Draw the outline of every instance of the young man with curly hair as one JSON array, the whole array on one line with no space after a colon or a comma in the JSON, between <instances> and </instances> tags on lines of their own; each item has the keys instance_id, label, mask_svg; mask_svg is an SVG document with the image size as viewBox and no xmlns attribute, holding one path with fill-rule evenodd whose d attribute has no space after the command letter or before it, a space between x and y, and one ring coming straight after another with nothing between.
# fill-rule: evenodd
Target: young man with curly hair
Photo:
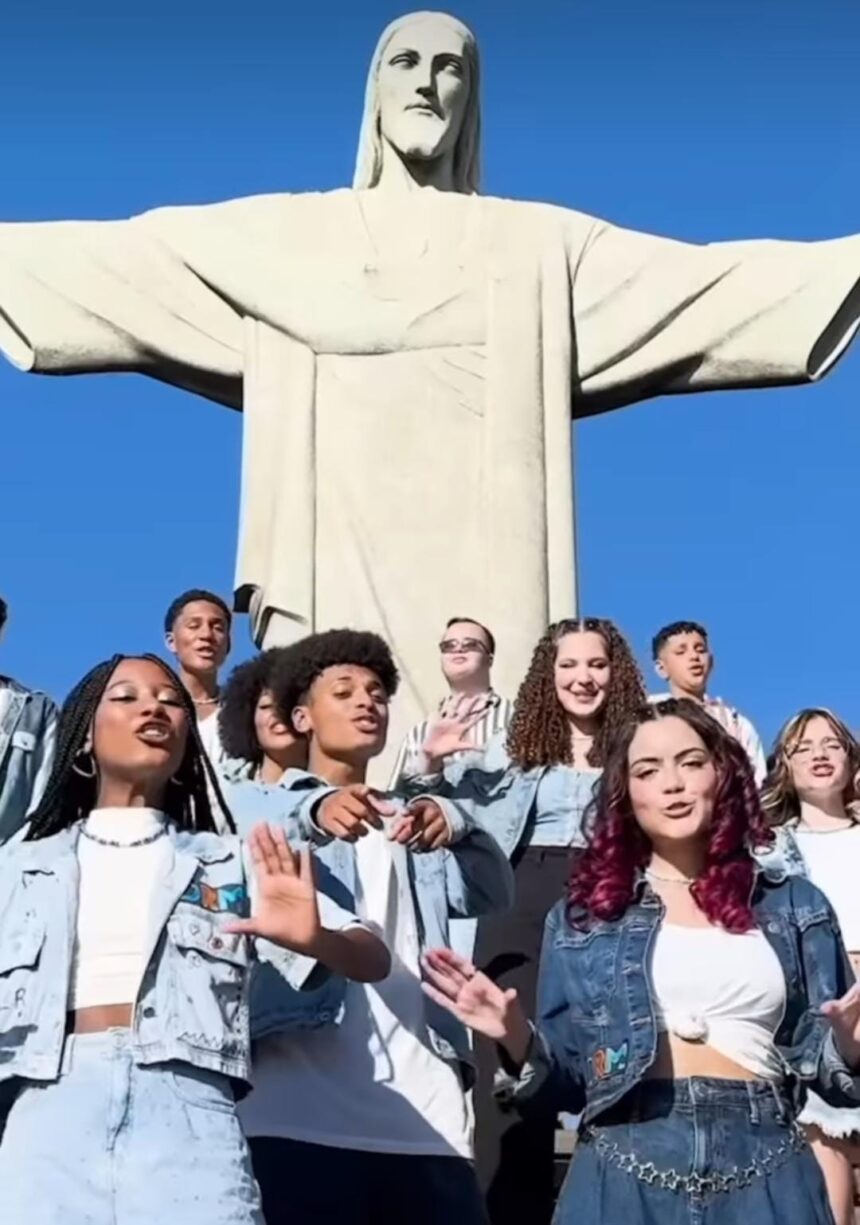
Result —
<instances>
[{"instance_id":1,"label":"young man with curly hair","mask_svg":"<svg viewBox=\"0 0 860 1225\"><path fill-rule=\"evenodd\" d=\"M270 1036L256 1042L255 1089L242 1109L269 1225L305 1220L337 1221L339 1225L395 1225L482 1224L486 1219L474 1172L467 1095L471 1057L464 1029L422 994L421 952L438 940L447 945L449 918L505 908L512 903L512 876L505 857L492 838L450 801L416 795L411 801L374 791L365 783L369 763L383 751L398 675L387 645L376 635L346 629L316 634L286 649L278 665L281 714L307 740L308 770L287 775L281 792L290 798L292 829L315 845L315 858L344 888L341 904L382 935L393 956L390 978L376 985L336 982L296 998L295 1018L301 1032Z\"/></svg>"},{"instance_id":2,"label":"young man with curly hair","mask_svg":"<svg viewBox=\"0 0 860 1225\"><path fill-rule=\"evenodd\" d=\"M703 706L722 727L741 744L749 758L756 782L760 787L766 775L766 759L759 734L749 719L722 699L708 694L707 687L715 662L706 628L695 621L676 621L661 628L654 637L652 643L652 654L657 675L669 684L669 692L649 696L649 701L656 702L669 697L690 699Z\"/></svg>"}]
</instances>

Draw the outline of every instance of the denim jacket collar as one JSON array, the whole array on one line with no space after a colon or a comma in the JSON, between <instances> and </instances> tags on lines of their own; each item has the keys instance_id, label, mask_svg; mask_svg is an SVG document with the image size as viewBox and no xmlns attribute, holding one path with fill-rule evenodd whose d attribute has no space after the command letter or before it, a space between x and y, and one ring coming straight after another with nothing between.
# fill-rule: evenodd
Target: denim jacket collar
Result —
<instances>
[{"instance_id":1,"label":"denim jacket collar","mask_svg":"<svg viewBox=\"0 0 860 1225\"><path fill-rule=\"evenodd\" d=\"M177 829L172 823L167 823L167 836L174 848L177 860L187 861L191 871L189 879L198 864L208 864L226 861L235 853L236 847L230 840L213 833ZM67 855L75 853L81 833L81 825L79 822L49 837L21 843L19 854L22 870L52 872L55 865Z\"/></svg>"}]
</instances>

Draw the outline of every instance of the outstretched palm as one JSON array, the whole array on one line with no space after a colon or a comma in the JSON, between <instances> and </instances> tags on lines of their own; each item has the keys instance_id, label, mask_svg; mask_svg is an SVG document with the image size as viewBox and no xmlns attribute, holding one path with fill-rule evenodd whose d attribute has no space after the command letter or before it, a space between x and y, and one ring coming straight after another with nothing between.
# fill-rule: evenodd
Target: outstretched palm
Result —
<instances>
[{"instance_id":1,"label":"outstretched palm","mask_svg":"<svg viewBox=\"0 0 860 1225\"><path fill-rule=\"evenodd\" d=\"M471 730L481 719L487 709L487 700L484 696L471 699L460 698L446 702L429 727L421 751L429 762L438 762L454 754L466 751L473 747L470 736Z\"/></svg>"},{"instance_id":2,"label":"outstretched palm","mask_svg":"<svg viewBox=\"0 0 860 1225\"><path fill-rule=\"evenodd\" d=\"M521 1016L516 990L502 990L486 975L478 970L466 959L448 949L429 950L424 959L424 978L423 989L428 996L459 1019L464 1025L496 1041L508 1039L514 1014Z\"/></svg>"},{"instance_id":3,"label":"outstretched palm","mask_svg":"<svg viewBox=\"0 0 860 1225\"><path fill-rule=\"evenodd\" d=\"M307 847L296 853L289 845L282 829L262 824L254 827L247 842L256 878L256 894L254 910L251 918L233 921L227 929L264 938L298 952L308 953L317 945L321 930L316 889L310 852Z\"/></svg>"}]
</instances>

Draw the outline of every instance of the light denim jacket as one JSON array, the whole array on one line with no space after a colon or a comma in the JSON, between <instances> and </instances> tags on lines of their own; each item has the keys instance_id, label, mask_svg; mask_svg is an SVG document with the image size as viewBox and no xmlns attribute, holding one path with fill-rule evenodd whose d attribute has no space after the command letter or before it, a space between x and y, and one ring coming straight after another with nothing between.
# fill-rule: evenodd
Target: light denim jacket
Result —
<instances>
[{"instance_id":1,"label":"light denim jacket","mask_svg":"<svg viewBox=\"0 0 860 1225\"><path fill-rule=\"evenodd\" d=\"M249 914L249 886L239 838L176 830L172 825L167 828L174 854L169 873L160 879L152 904L147 963L133 1008L131 1043L136 1062L145 1066L175 1060L231 1076L242 1093L249 1079L250 1049L248 996L251 964L256 958L270 962L295 990L311 985L329 972L313 960L264 941L222 931L229 919ZM50 1082L60 1075L70 986L80 878L77 853L80 825L46 838L12 843L0 853L0 1083L16 1078Z\"/></svg>"},{"instance_id":2,"label":"light denim jacket","mask_svg":"<svg viewBox=\"0 0 860 1225\"><path fill-rule=\"evenodd\" d=\"M0 720L0 845L6 842L22 828L28 816L41 799L54 759L58 713L55 703L45 694L28 690L10 678L0 677L0 693L5 693L6 700Z\"/></svg>"},{"instance_id":3,"label":"light denim jacket","mask_svg":"<svg viewBox=\"0 0 860 1225\"><path fill-rule=\"evenodd\" d=\"M491 738L484 752L472 751L454 756L446 764L443 774L420 776L410 780L410 790L449 798L462 807L494 837L510 859L526 837L540 800L541 783L555 771L564 770L569 777L570 793L570 810L563 820L555 818L559 845L580 846L583 842L582 828L584 815L599 776L594 771L580 771L562 766L541 766L526 770L512 764L506 750L506 732Z\"/></svg>"},{"instance_id":4,"label":"light denim jacket","mask_svg":"<svg viewBox=\"0 0 860 1225\"><path fill-rule=\"evenodd\" d=\"M276 1034L323 1024L334 1019L338 1011L336 1001L342 997L342 981L329 976L313 990L298 991L291 988L274 965L259 960L252 968L250 998L250 1026L252 1042ZM285 789L295 771L290 771L276 784L266 784L253 777L253 769L248 763L231 760L222 765L220 782L224 797L233 816L240 837L246 838L254 826L262 821L285 828L295 841L295 822L292 816L296 800ZM341 878L332 871L324 856L315 857L315 875L323 923L329 929L340 930L361 924L354 912L354 899Z\"/></svg>"},{"instance_id":5,"label":"light denim jacket","mask_svg":"<svg viewBox=\"0 0 860 1225\"><path fill-rule=\"evenodd\" d=\"M662 901L641 877L633 905L616 921L587 920L572 926L563 903L558 903L547 918L540 970L537 1023L529 1056L518 1074L497 1077L497 1094L522 1107L538 1097L554 1108L582 1114L588 1123L628 1094L653 1064L657 1049L657 1027L648 965L653 941L665 913ZM784 1070L788 1089L799 1107L808 1086L833 1106L857 1106L860 1101L860 1080L839 1055L821 1005L844 994L854 979L835 917L824 895L806 879L760 869L752 899L754 919L779 959L786 982L786 1007L774 1039Z\"/></svg>"},{"instance_id":6,"label":"light denim jacket","mask_svg":"<svg viewBox=\"0 0 860 1225\"><path fill-rule=\"evenodd\" d=\"M511 908L514 898L514 880L508 861L493 838L455 804L442 799L441 805L453 833L451 848L429 853L408 853L408 867L421 950L449 945L449 919L474 917ZM318 829L313 819L320 801L336 790L309 773L289 770L281 788L286 803L284 814L293 837L313 843L316 860L334 876L342 892L337 899L353 909L356 890L355 847L351 843L331 838ZM281 1028L314 1027L343 1020L346 980L333 975L318 990L299 993L280 989L279 1019ZM445 1060L462 1064L467 1087L471 1080L472 1055L466 1029L449 1013L427 998L424 1002L428 1041L436 1054ZM271 1023L275 1008L260 1021L260 1025Z\"/></svg>"}]
</instances>

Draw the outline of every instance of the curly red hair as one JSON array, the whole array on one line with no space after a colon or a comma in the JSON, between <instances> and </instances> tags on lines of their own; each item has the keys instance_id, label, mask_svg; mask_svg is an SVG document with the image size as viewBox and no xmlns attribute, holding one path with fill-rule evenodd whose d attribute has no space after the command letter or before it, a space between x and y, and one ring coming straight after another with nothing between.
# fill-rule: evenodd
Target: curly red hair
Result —
<instances>
[{"instance_id":1,"label":"curly red hair","mask_svg":"<svg viewBox=\"0 0 860 1225\"><path fill-rule=\"evenodd\" d=\"M755 868L751 848L769 846L774 838L765 821L747 754L702 707L692 701L671 699L642 708L615 737L591 808L586 818L586 845L574 862L568 890L568 912L572 923L593 918L610 921L621 917L634 900L638 873L647 866L652 846L634 817L629 795L628 751L637 729L645 723L670 716L682 719L701 737L714 763L717 776L713 815L709 829L704 868L691 887L692 897L709 920L730 932L741 933L755 927L751 905Z\"/></svg>"}]
</instances>

